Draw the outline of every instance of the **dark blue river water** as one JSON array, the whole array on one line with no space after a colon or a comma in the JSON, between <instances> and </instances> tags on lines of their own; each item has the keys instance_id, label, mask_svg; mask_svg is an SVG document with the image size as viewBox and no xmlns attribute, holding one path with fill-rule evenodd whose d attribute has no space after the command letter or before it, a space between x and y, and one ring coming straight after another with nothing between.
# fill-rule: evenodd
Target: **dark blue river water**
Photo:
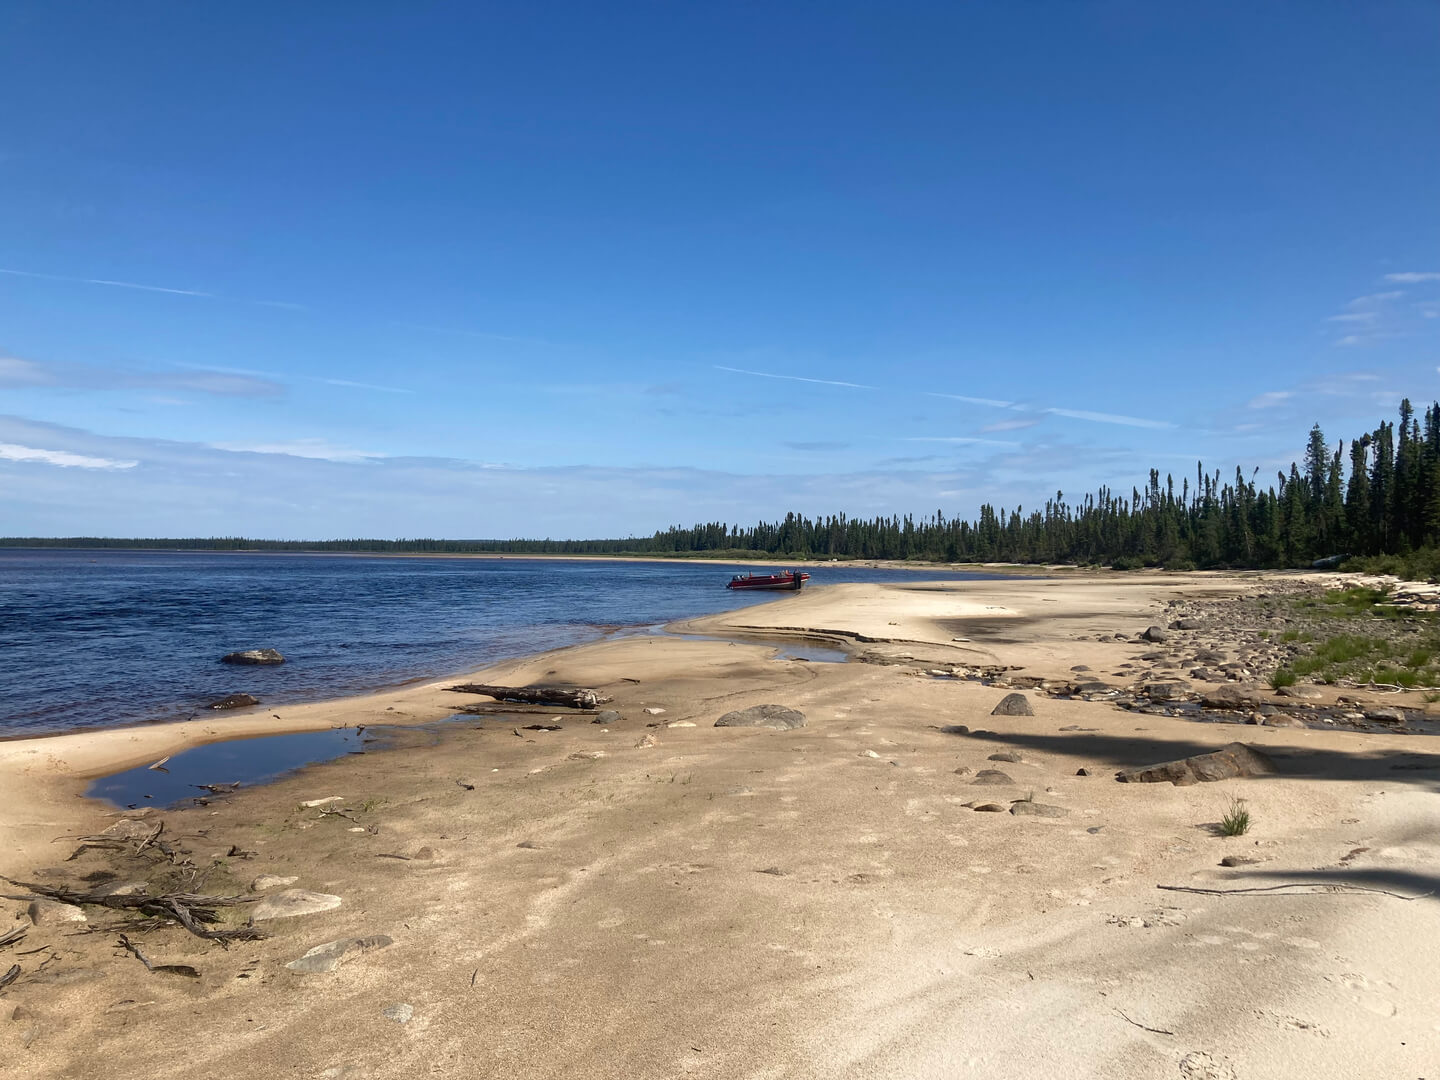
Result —
<instances>
[{"instance_id":1,"label":"dark blue river water","mask_svg":"<svg viewBox=\"0 0 1440 1080\"><path fill-rule=\"evenodd\" d=\"M438 678L492 662L595 638L612 628L650 625L750 605L788 594L728 592L723 586L732 574L761 567L687 563L631 563L519 559L381 558L285 555L0 549L0 737L181 718L232 692L248 692L270 705L369 691L415 678ZM813 569L811 584L975 578L988 575L926 571L881 571L839 564ZM277 647L289 661L277 667L236 667L218 662L228 651Z\"/></svg>"}]
</instances>

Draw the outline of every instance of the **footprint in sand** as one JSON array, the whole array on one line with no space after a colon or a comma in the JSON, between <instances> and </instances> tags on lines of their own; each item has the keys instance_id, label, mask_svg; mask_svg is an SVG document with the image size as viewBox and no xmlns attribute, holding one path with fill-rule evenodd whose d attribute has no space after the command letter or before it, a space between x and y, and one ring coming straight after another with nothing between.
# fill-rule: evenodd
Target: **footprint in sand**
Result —
<instances>
[{"instance_id":1,"label":"footprint in sand","mask_svg":"<svg viewBox=\"0 0 1440 1080\"><path fill-rule=\"evenodd\" d=\"M1185 1055L1179 1063L1179 1072L1183 1080L1237 1080L1237 1075L1232 1064L1225 1058L1202 1051L1196 1051Z\"/></svg>"},{"instance_id":2,"label":"footprint in sand","mask_svg":"<svg viewBox=\"0 0 1440 1080\"><path fill-rule=\"evenodd\" d=\"M1281 1029L1304 1032L1323 1038L1330 1038L1330 1032L1321 1025L1295 1017L1256 1009L1256 1017Z\"/></svg>"},{"instance_id":3,"label":"footprint in sand","mask_svg":"<svg viewBox=\"0 0 1440 1080\"><path fill-rule=\"evenodd\" d=\"M1344 973L1336 975L1327 975L1326 980L1344 987L1351 992L1351 1000L1367 1010L1381 1017L1394 1017L1399 1012L1398 1007L1387 994L1396 992L1394 985L1383 981L1372 981L1362 974L1354 973Z\"/></svg>"}]
</instances>

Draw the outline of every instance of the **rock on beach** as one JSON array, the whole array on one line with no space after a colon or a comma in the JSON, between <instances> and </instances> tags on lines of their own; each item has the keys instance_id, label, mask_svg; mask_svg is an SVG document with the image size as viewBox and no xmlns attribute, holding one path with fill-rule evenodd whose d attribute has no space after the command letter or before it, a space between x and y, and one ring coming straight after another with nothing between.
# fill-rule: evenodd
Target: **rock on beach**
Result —
<instances>
[{"instance_id":1,"label":"rock on beach","mask_svg":"<svg viewBox=\"0 0 1440 1080\"><path fill-rule=\"evenodd\" d=\"M1236 742L1209 753L1119 772L1115 778L1121 782L1138 783L1170 782L1177 786L1186 786L1200 782L1211 782L1239 777L1275 774L1277 770L1272 760L1264 753L1246 744Z\"/></svg>"},{"instance_id":2,"label":"rock on beach","mask_svg":"<svg viewBox=\"0 0 1440 1080\"><path fill-rule=\"evenodd\" d=\"M1023 693L1012 693L1005 696L992 710L990 715L997 716L1034 716L1033 709L1028 698Z\"/></svg>"},{"instance_id":3,"label":"rock on beach","mask_svg":"<svg viewBox=\"0 0 1440 1080\"><path fill-rule=\"evenodd\" d=\"M796 710L773 704L764 704L726 713L717 720L714 727L758 727L779 730L791 730L803 727L807 724L804 714Z\"/></svg>"}]
</instances>

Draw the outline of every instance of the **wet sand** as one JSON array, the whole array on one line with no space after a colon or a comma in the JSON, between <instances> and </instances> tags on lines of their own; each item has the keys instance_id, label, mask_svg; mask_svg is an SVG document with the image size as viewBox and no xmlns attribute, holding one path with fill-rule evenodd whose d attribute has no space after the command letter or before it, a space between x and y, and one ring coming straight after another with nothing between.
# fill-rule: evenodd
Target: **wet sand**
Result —
<instances>
[{"instance_id":1,"label":"wet sand","mask_svg":"<svg viewBox=\"0 0 1440 1080\"><path fill-rule=\"evenodd\" d=\"M32 1077L179 1078L258 1070L294 1077L1161 1077L1426 1076L1440 1056L1440 993L1433 980L1440 901L1353 891L1206 894L1157 888L1250 889L1305 882L1414 895L1440 888L1440 758L1426 737L1201 724L1031 693L1034 717L990 717L1005 688L923 674L940 664L1007 666L1019 677L1062 679L1078 664L1105 672L1149 647L1087 638L1144 630L1174 597L1244 594L1264 577L1156 574L934 584L832 586L678 628L737 640L623 637L502 664L474 676L486 682L590 685L613 698L614 723L563 710L481 714L381 753L350 757L189 809L141 815L188 851L206 893L245 892L263 874L342 899L333 910L259 923L272 936L222 949L171 925L133 936L155 962L193 965L198 979L151 971L116 946L118 914L89 907L89 924L36 925L0 958L23 972L0 996L0 1074ZM218 738L359 725L427 725L487 699L445 692L450 679L357 698L166 725L0 744L0 872L25 881L172 884L184 870L152 853L92 849L67 863L78 841L125 818L81 796L88 779ZM1238 738L1275 756L1280 775L1182 787L1115 783L1114 770L1203 752ZM802 710L808 725L793 732L713 727L720 714L764 702ZM300 974L285 967L317 944L380 934L389 946L350 953L332 973ZM871 661L833 664L777 659L766 635L838 644ZM1221 838L1214 827L1233 796L1246 799L1256 822L1247 836ZM1029 799L1064 811L1053 819L971 809ZM29 925L23 901L3 901L0 934ZM998 785L976 784L982 768L1007 774ZM526 730L558 716L559 731Z\"/></svg>"}]
</instances>

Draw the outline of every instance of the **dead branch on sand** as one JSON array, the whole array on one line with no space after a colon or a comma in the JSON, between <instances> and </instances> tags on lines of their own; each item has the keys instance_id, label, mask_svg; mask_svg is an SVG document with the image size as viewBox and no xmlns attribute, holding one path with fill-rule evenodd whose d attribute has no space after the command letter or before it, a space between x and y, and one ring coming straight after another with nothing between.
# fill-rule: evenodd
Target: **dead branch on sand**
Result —
<instances>
[{"instance_id":1,"label":"dead branch on sand","mask_svg":"<svg viewBox=\"0 0 1440 1080\"><path fill-rule=\"evenodd\" d=\"M236 940L258 940L267 936L263 932L253 927L218 929L208 928L221 920L217 909L256 902L262 898L255 896L215 896L190 893L169 893L152 896L145 893L125 894L106 893L102 890L81 891L26 882L0 877L2 881L28 891L28 895L7 894L2 898L21 901L50 900L77 906L92 905L179 921L184 928L196 936L223 944Z\"/></svg>"},{"instance_id":2,"label":"dead branch on sand","mask_svg":"<svg viewBox=\"0 0 1440 1080\"><path fill-rule=\"evenodd\" d=\"M200 973L194 966L177 964L156 964L147 957L138 946L132 943L126 935L120 934L117 944L132 954L145 965L146 969L154 973L169 973L191 978L200 978Z\"/></svg>"},{"instance_id":3,"label":"dead branch on sand","mask_svg":"<svg viewBox=\"0 0 1440 1080\"><path fill-rule=\"evenodd\" d=\"M1433 891L1408 896L1403 894L1387 890L1340 882L1296 882L1263 887L1223 889L1157 884L1157 889L1208 895L1225 895L1273 893L1289 889L1309 889L1321 892L1350 892L1379 894L1407 901L1411 901L1433 896ZM1319 893L1309 893L1304 895L1315 895Z\"/></svg>"}]
</instances>

